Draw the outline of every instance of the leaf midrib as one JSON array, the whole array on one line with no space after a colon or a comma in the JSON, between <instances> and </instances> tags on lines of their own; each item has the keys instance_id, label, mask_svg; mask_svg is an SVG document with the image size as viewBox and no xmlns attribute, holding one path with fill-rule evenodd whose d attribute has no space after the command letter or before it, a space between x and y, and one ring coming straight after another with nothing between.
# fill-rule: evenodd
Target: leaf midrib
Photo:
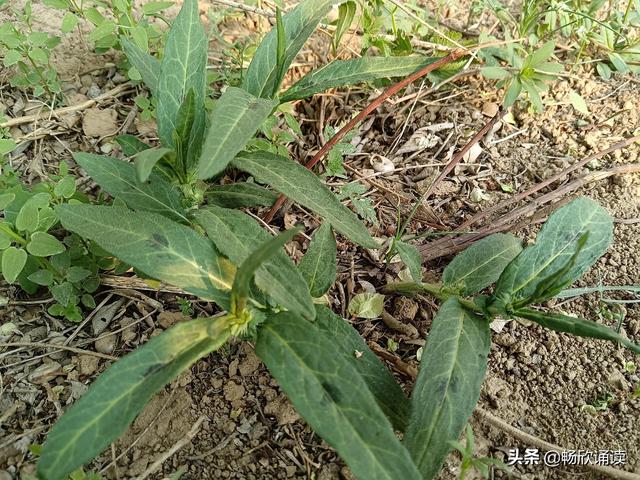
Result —
<instances>
[{"instance_id":1,"label":"leaf midrib","mask_svg":"<svg viewBox=\"0 0 640 480\"><path fill-rule=\"evenodd\" d=\"M134 390L138 389L145 383L154 377L144 377L141 381L135 383L127 390L110 402L109 406L93 417L92 420L84 424L82 428L78 429L73 437L73 441L69 441L59 452L64 453L68 451L72 447L76 447L76 440L106 415L112 411L115 405L116 405L122 400L132 394ZM169 359L163 362L164 364L163 369L186 351L182 351L178 354L174 355ZM200 332L198 344L202 344L209 339L206 333L204 335ZM62 455L58 455L52 467L53 467L59 464L59 459L64 457ZM194 344L191 348L199 346ZM211 340L212 345L216 343ZM156 374L161 372L159 370Z\"/></svg>"}]
</instances>

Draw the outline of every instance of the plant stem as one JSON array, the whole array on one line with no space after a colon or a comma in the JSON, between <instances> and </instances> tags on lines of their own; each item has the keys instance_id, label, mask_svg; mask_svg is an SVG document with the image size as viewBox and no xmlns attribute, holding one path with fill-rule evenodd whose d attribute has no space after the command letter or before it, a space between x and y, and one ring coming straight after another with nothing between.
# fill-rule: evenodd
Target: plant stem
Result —
<instances>
[{"instance_id":1,"label":"plant stem","mask_svg":"<svg viewBox=\"0 0 640 480\"><path fill-rule=\"evenodd\" d=\"M449 291L441 283L425 283L405 282L389 283L384 287L384 291L390 293L410 294L421 293L427 293L431 295L442 302L444 302L453 297L457 298L460 303L465 309L481 314L485 314L486 312L473 302L459 297L459 295L453 292ZM491 313L498 313L498 311L492 312Z\"/></svg>"},{"instance_id":2,"label":"plant stem","mask_svg":"<svg viewBox=\"0 0 640 480\"><path fill-rule=\"evenodd\" d=\"M24 246L28 243L27 240L15 232L9 227L6 224L0 223L0 231L2 231L10 237L15 241L21 245Z\"/></svg>"},{"instance_id":3,"label":"plant stem","mask_svg":"<svg viewBox=\"0 0 640 480\"><path fill-rule=\"evenodd\" d=\"M450 54L428 65L388 88L378 97L366 107L329 140L325 144L314 156L311 160L306 163L305 167L310 170L351 130L367 116L374 111L389 98L416 80L421 78L431 72L468 54L467 50L455 50ZM285 200L285 196L281 194L276 201L270 210L262 219L268 224L273 218L278 210L283 204Z\"/></svg>"}]
</instances>

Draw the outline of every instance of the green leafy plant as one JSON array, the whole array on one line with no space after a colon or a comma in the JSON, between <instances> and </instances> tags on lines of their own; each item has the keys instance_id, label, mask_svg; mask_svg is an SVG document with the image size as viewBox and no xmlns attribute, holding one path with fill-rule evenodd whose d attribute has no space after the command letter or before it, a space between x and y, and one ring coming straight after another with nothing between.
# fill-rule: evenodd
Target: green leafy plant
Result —
<instances>
[{"instance_id":1,"label":"green leafy plant","mask_svg":"<svg viewBox=\"0 0 640 480\"><path fill-rule=\"evenodd\" d=\"M54 208L60 205L86 202L87 198L76 191L75 178L67 172L65 163L61 163L60 175L53 177L50 182L41 182L28 188L21 183L16 173L8 166L3 166L0 178L0 210L4 215L0 223L0 270L5 280L10 284L17 283L28 293L35 293L40 287L47 287L54 301L47 310L51 315L64 317L72 321L82 320L80 304L93 309L95 303L92 294L99 286L98 270L113 268L116 264L94 243L85 241L75 234L60 233L59 219Z\"/></svg>"},{"instance_id":2,"label":"green leafy plant","mask_svg":"<svg viewBox=\"0 0 640 480\"><path fill-rule=\"evenodd\" d=\"M549 61L554 52L555 42L549 41L536 50L522 56L523 49L512 44L500 49L496 48L490 48L481 53L489 65L481 69L481 73L487 78L498 80L497 87L505 87L504 106L508 107L514 104L523 90L527 93L528 99L535 111L542 111L544 107L541 95L548 90L548 82L558 79L557 74L563 71L564 67L560 64ZM509 64L509 69L499 66L496 57L500 57Z\"/></svg>"},{"instance_id":3,"label":"green leafy plant","mask_svg":"<svg viewBox=\"0 0 640 480\"><path fill-rule=\"evenodd\" d=\"M60 38L41 31L34 30L33 25L31 0L27 0L23 9L13 11L18 21L6 21L0 27L0 53L4 67L15 67L18 74L11 76L11 86L31 90L36 97L46 95L52 97L61 92L61 85L56 71L50 63L52 49L60 43Z\"/></svg>"},{"instance_id":4,"label":"green leafy plant","mask_svg":"<svg viewBox=\"0 0 640 480\"><path fill-rule=\"evenodd\" d=\"M636 353L640 353L640 347L604 325L563 314L529 307L559 295L565 287L572 283L605 252L612 239L612 221L608 213L588 198L579 198L561 208L551 215L538 235L536 243L524 249L515 237L505 234L495 234L476 243L460 254L446 267L440 284L409 282L388 284L385 291L408 294L429 294L444 302L434 320L421 360L421 366L411 399L411 414L404 441L424 479L434 478L450 449L450 442L456 442L478 399L490 348L490 321L496 317L508 318L521 317L556 331L617 342ZM491 296L477 294L494 283L495 287Z\"/></svg>"},{"instance_id":5,"label":"green leafy plant","mask_svg":"<svg viewBox=\"0 0 640 480\"><path fill-rule=\"evenodd\" d=\"M62 32L67 33L75 29L81 19L88 20L94 27L89 36L89 40L93 42L97 52L103 53L112 48L123 48L122 42L131 42L145 52L154 51L162 45L164 32L153 20L157 18L168 24L168 20L164 16L164 12L175 3L171 1L157 1L147 2L136 12L133 0L115 0L108 2L99 0L43 0L44 4L53 8L66 11L62 25ZM140 79L139 72L129 71L130 77L134 79Z\"/></svg>"},{"instance_id":6,"label":"green leafy plant","mask_svg":"<svg viewBox=\"0 0 640 480\"><path fill-rule=\"evenodd\" d=\"M130 42L121 41L126 55L140 73L155 100L160 146L151 147L128 135L117 139L132 162L85 153L75 154L74 159L113 200L113 205L59 204L54 211L66 229L132 266L138 274L180 286L184 291L217 304L226 314L180 323L113 365L63 417L50 433L38 465L39 476L58 480L95 456L124 430L155 392L199 358L222 347L230 337L258 337L258 350L276 373L291 363L297 374L309 371L308 359L295 353L315 331L323 344L334 345L332 329L344 330L343 346L350 352L321 367L309 383L311 402L339 397L350 385L349 375L334 382L333 368L356 370L350 363L354 350L368 350L355 331L325 308L314 305L313 297L324 295L335 278L335 242L333 230L368 249L379 246L353 212L343 205L313 172L284 156L254 147L248 152L249 141L280 104L350 83L411 73L435 60L421 57L404 57L390 65L373 58L345 61L331 67L336 75L328 76L325 69L311 72L297 84L280 95L280 84L297 53L335 2L306 0L278 21L275 29L260 43L240 87L227 87L215 102L209 116L205 115L207 40L199 20L197 0L186 0L168 34L162 61ZM317 233L299 269L281 248L298 230L272 237L250 216L237 208L272 204L276 194L267 185L324 218L325 226ZM367 380L382 398L382 408L368 388L361 388L357 398L374 419L387 423L383 410L400 422L394 406L404 398L399 386L379 386L375 377ZM360 414L338 405L329 418L328 435L342 445L355 439L355 453L368 446L370 434L378 430L377 424L354 425L346 440L335 429L345 414L354 420ZM417 472L390 427L374 441L389 461L397 452L407 461L394 468L411 478ZM219 185L215 184L229 168L248 174L251 181ZM392 377L369 351L365 360L378 374ZM317 408L304 404L301 411L318 412ZM374 473L388 468L375 464ZM364 460L359 468L371 469ZM390 443L394 453L385 453Z\"/></svg>"}]
</instances>

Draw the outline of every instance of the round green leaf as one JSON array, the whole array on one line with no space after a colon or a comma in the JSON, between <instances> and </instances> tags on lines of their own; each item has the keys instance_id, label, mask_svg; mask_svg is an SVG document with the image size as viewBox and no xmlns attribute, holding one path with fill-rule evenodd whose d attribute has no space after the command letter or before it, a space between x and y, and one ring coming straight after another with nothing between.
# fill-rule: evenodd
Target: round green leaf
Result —
<instances>
[{"instance_id":1,"label":"round green leaf","mask_svg":"<svg viewBox=\"0 0 640 480\"><path fill-rule=\"evenodd\" d=\"M67 280L73 283L78 282L85 279L90 275L91 275L91 271L81 267L76 266L72 266L67 270L66 274Z\"/></svg>"},{"instance_id":2,"label":"round green leaf","mask_svg":"<svg viewBox=\"0 0 640 480\"><path fill-rule=\"evenodd\" d=\"M76 190L75 181L72 176L65 176L54 188L54 194L59 197L69 198L72 197Z\"/></svg>"},{"instance_id":3,"label":"round green leaf","mask_svg":"<svg viewBox=\"0 0 640 480\"><path fill-rule=\"evenodd\" d=\"M42 232L36 232L31 236L31 240L26 248L28 252L35 256L41 257L45 257L57 254L63 252L65 249L64 245L58 240L50 234Z\"/></svg>"},{"instance_id":4,"label":"round green leaf","mask_svg":"<svg viewBox=\"0 0 640 480\"><path fill-rule=\"evenodd\" d=\"M68 33L72 31L76 26L79 20L77 16L71 12L67 12L63 18L61 29L63 33Z\"/></svg>"},{"instance_id":5,"label":"round green leaf","mask_svg":"<svg viewBox=\"0 0 640 480\"><path fill-rule=\"evenodd\" d=\"M21 60L22 56L22 54L18 51L14 50L10 50L6 52L5 57L3 61L5 67L8 67L13 65L17 63Z\"/></svg>"},{"instance_id":6,"label":"round green leaf","mask_svg":"<svg viewBox=\"0 0 640 480\"><path fill-rule=\"evenodd\" d=\"M6 208L14 201L15 197L15 193L8 193L4 194L0 194L0 210L4 210Z\"/></svg>"},{"instance_id":7,"label":"round green leaf","mask_svg":"<svg viewBox=\"0 0 640 480\"><path fill-rule=\"evenodd\" d=\"M0 156L7 154L11 152L16 148L17 144L11 139L0 139Z\"/></svg>"},{"instance_id":8,"label":"round green leaf","mask_svg":"<svg viewBox=\"0 0 640 480\"><path fill-rule=\"evenodd\" d=\"M33 201L29 201L23 205L18 214L15 221L15 226L18 231L32 232L36 230L38 224L39 218L38 207Z\"/></svg>"},{"instance_id":9,"label":"round green leaf","mask_svg":"<svg viewBox=\"0 0 640 480\"><path fill-rule=\"evenodd\" d=\"M43 270L38 270L27 277L31 282L44 286L48 286L52 284L54 279L53 275L50 271L42 269Z\"/></svg>"},{"instance_id":10,"label":"round green leaf","mask_svg":"<svg viewBox=\"0 0 640 480\"><path fill-rule=\"evenodd\" d=\"M11 245L12 241L10 237L5 233L2 231L0 231L0 251L7 249Z\"/></svg>"},{"instance_id":11,"label":"round green leaf","mask_svg":"<svg viewBox=\"0 0 640 480\"><path fill-rule=\"evenodd\" d=\"M22 271L27 261L27 254L23 249L19 249L15 247L10 247L3 251L2 260L2 273L6 281L11 285Z\"/></svg>"}]
</instances>

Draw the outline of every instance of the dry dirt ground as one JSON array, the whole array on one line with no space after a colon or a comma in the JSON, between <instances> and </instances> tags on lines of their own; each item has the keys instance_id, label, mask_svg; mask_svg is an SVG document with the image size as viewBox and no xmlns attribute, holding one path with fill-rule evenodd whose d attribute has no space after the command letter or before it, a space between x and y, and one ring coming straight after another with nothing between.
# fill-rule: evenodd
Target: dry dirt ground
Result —
<instances>
[{"instance_id":1,"label":"dry dirt ground","mask_svg":"<svg viewBox=\"0 0 640 480\"><path fill-rule=\"evenodd\" d=\"M184 479L220 478L255 479L313 478L325 480L353 478L333 450L301 421L248 343L234 343L199 363L154 398L125 435L90 466L113 480L138 477L156 461L164 461L156 479L182 471ZM513 321L495 326L494 343L479 406L526 432L571 450L624 450L627 457L622 469L640 474L640 399L632 396L640 381L624 364L638 359L612 343L576 338ZM14 323L18 330L1 337L0 342L43 342L62 344L66 339L85 352L47 351L30 347L0 349L0 480L18 479L33 471L35 460L27 447L43 441L48 429L62 413L112 361L94 356L95 352L119 357L184 318L173 294L104 288L96 299L104 304L78 333L75 326L45 315L46 305L29 303L19 290L4 287L2 294L19 304L0 309L1 324ZM579 71L552 87L544 114L532 115L518 109L479 145L483 147L460 165L419 212L411 226L412 234L427 235L452 229L479 211L523 190L588 155L629 136L640 127L638 80L629 76L603 82L587 71ZM370 230L378 239L394 235L397 209L406 214L439 170L495 110L500 94L472 73L435 93L413 86L362 125L355 140L357 153L346 158L351 181L363 176L379 220ZM129 95L78 115L64 124L52 124L41 138L24 142L11 162L28 178L37 179L63 160L73 166L70 153L79 150L119 154L112 137L117 128L154 139L154 126L140 121ZM597 199L615 218L615 244L578 285L628 285L640 282L640 175L627 173L593 183L574 193ZM412 383L402 366L418 366L416 355L428 334L436 305L430 298L387 298L386 311L417 332L391 330L380 320L352 321L369 343L387 351L389 338L399 344L396 352L387 352L388 364L409 392ZM344 315L352 294L396 278L402 266L396 263L386 270L377 253L355 249L349 243L339 243L339 278L330 295L333 308ZM104 66L115 59L95 56L74 40L58 60L71 104L125 82L113 67ZM320 143L318 132L327 124L335 125L365 106L372 93L355 89L348 94L325 95L296 106L304 127L307 151ZM613 326L621 315L621 333L640 343L640 307L636 304L609 304L593 294L556 304L556 308ZM508 449L530 447L474 417L477 454L504 458ZM548 468L540 465L516 468L517 479L593 479L604 478L577 467ZM587 173L638 162L638 145L608 156L572 174L564 183ZM4 86L0 99L9 116L19 116L38 104ZM310 234L318 221L293 206L274 221L279 226L303 222ZM567 100L571 88L583 95L591 114L578 114ZM424 278L437 279L447 258L425 263ZM455 479L459 459L451 455L440 478ZM43 23L55 29L59 19L37 4ZM589 414L583 407L607 396L607 408ZM513 232L527 239L534 239L537 224ZM28 124L11 132L24 139L35 127ZM211 306L193 301L195 313L211 313ZM380 163L391 161L395 171L383 174ZM301 241L294 253L299 256L307 246ZM328 179L329 185L342 185L344 180ZM183 446L173 455L167 454L175 445Z\"/></svg>"}]
</instances>

